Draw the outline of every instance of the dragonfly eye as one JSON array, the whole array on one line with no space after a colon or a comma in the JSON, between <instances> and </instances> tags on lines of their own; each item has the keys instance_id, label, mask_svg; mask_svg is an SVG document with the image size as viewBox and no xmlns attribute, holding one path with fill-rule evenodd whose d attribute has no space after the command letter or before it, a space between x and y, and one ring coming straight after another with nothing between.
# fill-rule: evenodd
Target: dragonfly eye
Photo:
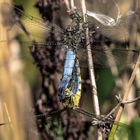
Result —
<instances>
[{"instance_id":1,"label":"dragonfly eye","mask_svg":"<svg viewBox=\"0 0 140 140\"><path fill-rule=\"evenodd\" d=\"M66 97L64 98L68 98L72 96L72 94L70 90L68 89L66 89L65 92L64 96Z\"/></svg>"},{"instance_id":2,"label":"dragonfly eye","mask_svg":"<svg viewBox=\"0 0 140 140\"><path fill-rule=\"evenodd\" d=\"M65 96L66 98L69 97L70 97L70 96L69 92L65 92Z\"/></svg>"}]
</instances>

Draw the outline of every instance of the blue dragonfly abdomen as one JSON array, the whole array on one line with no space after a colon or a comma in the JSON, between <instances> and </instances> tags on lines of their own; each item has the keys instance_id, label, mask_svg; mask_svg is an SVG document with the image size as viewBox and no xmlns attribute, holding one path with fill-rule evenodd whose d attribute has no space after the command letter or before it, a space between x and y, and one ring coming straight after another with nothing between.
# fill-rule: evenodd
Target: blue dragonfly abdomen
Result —
<instances>
[{"instance_id":1,"label":"blue dragonfly abdomen","mask_svg":"<svg viewBox=\"0 0 140 140\"><path fill-rule=\"evenodd\" d=\"M76 57L76 54L70 49L68 49L66 55L65 64L64 65L64 69L61 82L60 81L60 86L58 88L58 95L60 100L63 100L64 98L64 92L68 86L71 79L74 66Z\"/></svg>"},{"instance_id":2,"label":"blue dragonfly abdomen","mask_svg":"<svg viewBox=\"0 0 140 140\"><path fill-rule=\"evenodd\" d=\"M64 69L61 82L60 81L60 85L58 89L58 94L60 101L62 101L63 102L65 106L74 108L77 107L78 107L81 95L81 77L79 63L78 59L76 58L76 54L72 49L68 49L66 55L65 63L64 65Z\"/></svg>"}]
</instances>

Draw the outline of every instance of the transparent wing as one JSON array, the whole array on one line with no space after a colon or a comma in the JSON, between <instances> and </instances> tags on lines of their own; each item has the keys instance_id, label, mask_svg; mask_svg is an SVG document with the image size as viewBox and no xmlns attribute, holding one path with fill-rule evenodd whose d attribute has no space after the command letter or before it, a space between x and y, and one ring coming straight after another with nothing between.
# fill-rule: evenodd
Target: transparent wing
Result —
<instances>
[{"instance_id":1,"label":"transparent wing","mask_svg":"<svg viewBox=\"0 0 140 140\"><path fill-rule=\"evenodd\" d=\"M63 118L56 116L61 114L58 113L55 117L55 119L53 115L53 117L48 117L47 120L46 126L54 125L55 124L54 128L55 127L58 127L58 125L60 126L65 124L66 121L70 121L71 119L71 122L74 118L74 115L68 117L70 118L65 117ZM118 129L117 129L115 137L114 137L115 139L120 138L127 137L130 132L131 132L128 125L120 122L120 123L115 122L115 125L119 126L118 127ZM85 112L83 113L83 111L71 110L71 114L73 111L76 112L84 114L86 117L87 115L89 119L86 119L82 117L83 118L78 118L82 121L86 123L89 123L87 124L91 127L95 127L97 126L92 126L91 121L91 120L94 115L94 114ZM108 134L103 133L103 137L105 138L109 135ZM114 123L113 119L112 121L108 122L110 121L106 122L111 124ZM99 130L103 131L102 128Z\"/></svg>"},{"instance_id":2,"label":"transparent wing","mask_svg":"<svg viewBox=\"0 0 140 140\"><path fill-rule=\"evenodd\" d=\"M102 117L103 119L103 115L99 116L97 116L93 113L91 113L81 108L74 108L76 109L68 108L63 108L63 109L50 112L50 113L39 114L34 116L31 116L31 118L35 118L33 117L38 118L40 118L45 116L46 118L46 120L50 121L54 118L56 117L56 118L61 119L57 117L59 116L60 116L61 113L65 111L68 111L76 113L82 114L86 117L87 117L92 121L94 117L97 121L100 121ZM115 123L113 124L123 127L127 127L128 125L124 123L121 122L117 123L119 122L114 122L114 120L112 119L108 119L107 118L106 123L113 123L111 124Z\"/></svg>"},{"instance_id":3,"label":"transparent wing","mask_svg":"<svg viewBox=\"0 0 140 140\"><path fill-rule=\"evenodd\" d=\"M137 15L136 12L132 10L127 11L124 15L124 12L122 15L121 11L122 11L119 6L119 4L115 1L113 0L112 3L113 1L113 6L114 6L116 10L117 8L117 16L116 18L112 17L111 17L108 15L107 14L94 11L87 11L88 18L89 17L93 17L89 20L94 20L94 23L97 28L96 27L97 31L98 31L112 39L118 40L121 41L125 41L129 39L129 30L130 20L133 16L133 20ZM136 20L135 23L137 22Z\"/></svg>"},{"instance_id":4,"label":"transparent wing","mask_svg":"<svg viewBox=\"0 0 140 140\"><path fill-rule=\"evenodd\" d=\"M103 68L115 66L121 66L128 65L133 63L133 64L135 63L138 56L138 52L134 50L120 49L122 48L114 49L106 48L106 47L102 45L104 47L96 46L95 48L94 43L97 40L93 40L93 44L92 49L95 66L95 67L99 68ZM19 16L20 15L24 17L27 22L28 20L30 25L32 23L46 30L51 29L52 25L47 23L43 23L41 20L41 19L34 17L29 14L27 14L20 9L12 5L12 6L13 9L14 7L17 12ZM79 49L78 53L78 57L80 61L80 67L87 67L87 61L86 50L85 48L77 48ZM59 40L56 45L54 42L45 43L45 44L40 42L39 45L44 47L50 45L54 47L60 46L63 47L63 43ZM99 27L103 27L104 30L107 30L115 33L113 30L118 28L122 26L122 24L118 24L120 25L116 27L113 26L109 27L109 29L102 25ZM2 9L11 9L6 13L3 14L7 15L10 13L12 13L12 9L8 6L11 6L6 3L4 3L0 5L4 8ZM15 14L11 14L13 15L11 20L11 23L15 24L16 21L19 21L18 16L17 18ZM103 15L96 15L100 20L104 21L100 16L105 18L109 20L108 18ZM56 29L58 29L60 33L64 32L57 26ZM26 36L28 31L24 29L21 30L24 30L26 32ZM101 39L97 41L99 42L102 41L105 41ZM10 20L10 17L8 16L4 16L9 18ZM129 55L130 59L127 59ZM118 36L117 33L116 36ZM101 29L103 28L98 28ZM82 43L81 46L83 45ZM25 41L24 43L26 43ZM14 16L16 17L13 17ZM124 38L124 35L123 36Z\"/></svg>"},{"instance_id":5,"label":"transparent wing","mask_svg":"<svg viewBox=\"0 0 140 140\"><path fill-rule=\"evenodd\" d=\"M20 20L22 20L22 21L25 25L25 26L34 37L40 39L42 38L41 34L44 33L46 33L52 29L52 26L55 27L55 32L62 33L63 33L62 29L58 26L55 24L52 25L51 23L47 21L43 22L43 20L41 18L35 17L25 12L24 11L22 6L9 5L9 4L5 2L6 3L1 3L0 5L1 9L4 19L4 25L8 26L10 30L16 25L17 26L23 30L25 32L26 32L23 26L21 26ZM39 34L37 33L40 32Z\"/></svg>"},{"instance_id":6,"label":"transparent wing","mask_svg":"<svg viewBox=\"0 0 140 140\"><path fill-rule=\"evenodd\" d=\"M89 11L87 11L87 15L93 17L94 18L98 21L105 26L114 26L118 23L115 23L115 19L112 18L106 15L102 14Z\"/></svg>"},{"instance_id":7,"label":"transparent wing","mask_svg":"<svg viewBox=\"0 0 140 140\"><path fill-rule=\"evenodd\" d=\"M67 117L63 114L62 116L61 113L65 111L69 111L71 114L75 113L79 113L85 115L83 116L88 117L88 119L82 118L84 117L78 118L82 120L81 121L88 123L89 126L92 126L92 118L96 117L95 116L95 114L91 113L79 108L72 110L74 109L62 108L64 109L54 111L49 113L38 114L34 116L27 115L30 117L26 118L26 119L30 120L31 123L34 117L35 119L36 117L38 129L40 129L40 127L44 129L49 128L46 131L50 132L51 130L52 125L55 128L60 127L60 125L62 130L62 126L66 124L65 123L66 121L70 121L71 119L71 122L74 118L74 115L67 116ZM103 123L107 125L110 123L111 124L113 123L118 125L118 130L115 137L116 139L118 136L119 133L120 134L122 135L119 135L119 137L124 136L125 134L125 136L130 132L129 127L127 124L114 122L114 120L110 120L110 119ZM38 133L38 131L31 128L32 129L28 129L32 132L31 133L37 132L35 133ZM8 122L10 123L3 123L2 126L6 126L8 124L12 124L12 122ZM100 118L103 118L99 116L95 119L98 121L100 121L99 117ZM108 136L106 135L108 134L104 134L104 137ZM42 126L43 124L44 126L44 127ZM94 125L93 127L95 127Z\"/></svg>"},{"instance_id":8,"label":"transparent wing","mask_svg":"<svg viewBox=\"0 0 140 140\"><path fill-rule=\"evenodd\" d=\"M111 17L104 14L94 12L88 11L87 10L87 15L93 17L94 18L102 24L102 25L112 27L118 26L124 23L125 22L126 22L122 16L121 15L117 15L119 16L115 19ZM133 11L129 11L126 16L130 17L131 16L136 13Z\"/></svg>"},{"instance_id":9,"label":"transparent wing","mask_svg":"<svg viewBox=\"0 0 140 140\"><path fill-rule=\"evenodd\" d=\"M120 48L113 49L106 47L105 48L100 46L97 47L93 46L91 52L92 50L93 59L95 68L107 68L115 66L122 67L134 65L136 63L139 53L139 51L135 50L124 49ZM77 52L77 56L80 62L80 68L84 68L88 67L87 55L87 51L90 51L85 49L87 48L79 48Z\"/></svg>"},{"instance_id":10,"label":"transparent wing","mask_svg":"<svg viewBox=\"0 0 140 140\"><path fill-rule=\"evenodd\" d=\"M113 38L120 41L126 41L128 38L128 29L127 31L128 24L128 20L130 16L135 14L134 12L130 12L133 14L128 14L128 16L124 17L122 17L118 18L118 21L114 21L116 20L106 15L88 11L87 14L94 17L96 19L95 23L89 22L89 25L95 25L96 27L96 29L91 28L91 32L94 30L96 30L96 32L103 34L113 39ZM37 37L39 38L43 37L42 36L34 33L36 29L37 30L40 31L40 33L42 32L46 32L50 30L53 25L55 27L55 31L59 33L63 33L63 31L60 27L55 24L52 25L52 24L47 21L43 22L44 21L40 18L35 17L25 12L19 8L14 6L15 5L10 5L6 3L0 4L2 5L0 6L4 8L2 9L11 9L6 12L8 12L7 15L9 15L12 13L12 9L15 9L16 13L17 14L23 17L23 20L27 27L30 31L32 30L32 34ZM4 16L7 17L8 21L11 20L10 23L15 24L14 18L17 18L15 14L14 14L11 19L9 16ZM96 22L97 21L101 24L96 24ZM33 31L32 29L33 27L34 29ZM95 39L94 41L96 41ZM100 41L102 41L101 39ZM9 8L10 7L12 8ZM108 25L110 26L107 26Z\"/></svg>"},{"instance_id":11,"label":"transparent wing","mask_svg":"<svg viewBox=\"0 0 140 140\"><path fill-rule=\"evenodd\" d=\"M133 64L135 64L138 56L139 54L139 52L134 50L130 50L119 48L113 49L101 47L93 47L92 49L92 53L93 57L94 65L96 68L100 68L113 67L118 66L122 67L127 66ZM79 53L79 58L83 58L81 60L81 67L86 67L88 63L87 62L87 58L85 57L83 57L87 50L82 50L80 54ZM129 58L130 55L130 60Z\"/></svg>"},{"instance_id":12,"label":"transparent wing","mask_svg":"<svg viewBox=\"0 0 140 140\"><path fill-rule=\"evenodd\" d=\"M114 67L123 68L127 66L134 66L135 62L136 63L139 53L139 51L137 50L127 49L119 47L117 48L111 48L104 46L92 46L92 49L91 49L93 57L94 67L97 68L107 68ZM77 53L76 57L78 57L80 64L80 68L86 68L88 67L87 52L86 46L80 48L78 48L76 52ZM56 47L61 48L62 46L63 51L61 52L64 57L63 58L63 65L64 67L64 62L67 50L61 43L55 44L46 44L40 43L39 42L38 47L42 47L40 48L45 49L46 47L46 51L50 51L49 50L49 49L47 50L47 46L51 46L55 48ZM69 66L67 66L67 68L72 68Z\"/></svg>"},{"instance_id":13,"label":"transparent wing","mask_svg":"<svg viewBox=\"0 0 140 140\"><path fill-rule=\"evenodd\" d=\"M127 136L127 135L130 130L129 131L129 126L123 123L118 123L113 121L115 120L106 120L108 121L104 122L104 125L107 125L107 126L104 126L104 128L101 124L100 127L102 126L102 128L99 129L102 131L103 131L103 135L104 139L105 138L107 137L109 133L109 131L107 135L107 133L104 133L105 130L103 130L108 128L108 126L109 124L110 125L114 123L114 125L118 125L117 134L116 132L115 138L119 138L118 137L118 134L122 134L120 135L119 136L120 137ZM59 113L63 113L61 112L57 112L59 114L55 114L56 112L53 114L53 117L49 116L48 124L47 122L46 125L49 125L58 124L55 126L65 124L64 122L69 121L71 122L74 118L74 115L72 115L68 114L70 115L69 118L65 117L64 118L62 117L63 118L56 116L61 114ZM74 109L76 110L69 109L71 110L67 110L70 111L71 114L75 113L75 116L77 112L78 113L82 114L86 117L89 117L87 118L78 118L82 121L86 123L89 123L87 124L91 127L95 127L96 126L92 126L92 118L96 116L94 115L96 114L90 113L82 109ZM96 119L99 121L100 121L100 119ZM101 118L99 115L98 118ZM55 120L54 118L55 115ZM126 132L127 130L127 134ZM64 117L64 114L63 115Z\"/></svg>"}]
</instances>

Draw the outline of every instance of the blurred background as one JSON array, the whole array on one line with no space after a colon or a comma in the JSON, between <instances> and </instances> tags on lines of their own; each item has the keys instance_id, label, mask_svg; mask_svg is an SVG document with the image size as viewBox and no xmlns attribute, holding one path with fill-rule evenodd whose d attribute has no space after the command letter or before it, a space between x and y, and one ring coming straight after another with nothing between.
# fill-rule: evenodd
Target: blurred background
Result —
<instances>
[{"instance_id":1,"label":"blurred background","mask_svg":"<svg viewBox=\"0 0 140 140\"><path fill-rule=\"evenodd\" d=\"M65 49L60 45L61 41L62 33L71 22L68 12L68 6L65 0L23 0L7 1L0 0L0 48L0 140L28 140L32 139L37 140L96 140L96 127L91 126L91 119L84 115L69 110L61 113L52 113L49 117L43 114L47 114L63 108L62 103L58 100L57 91L61 78L63 70L63 65L65 57ZM139 55L140 37L140 24L139 20L140 16L140 0L86 0L87 11L88 10L94 13L99 13L113 18L116 22L116 26L105 26L95 18L88 16L88 20L91 42L91 46L93 50L95 73L100 108L101 114L107 114L117 103L115 96L119 94L123 97L123 95ZM121 120L122 123L117 131L114 139L119 140L140 140L140 121L139 117L140 113L139 101L125 106ZM87 65L87 58L84 51L79 50L78 55L80 63L82 82L82 90L80 102L80 107L89 112L93 112L93 107L91 90ZM140 67L138 67L135 79L131 87L128 100L130 100L140 96ZM80 0L75 0L75 4L80 14L81 10ZM96 17L105 22L101 15ZM105 52L106 48L110 50ZM11 12L15 9L15 13ZM51 45L52 41L55 45ZM36 41L35 45L32 44Z\"/></svg>"}]
</instances>

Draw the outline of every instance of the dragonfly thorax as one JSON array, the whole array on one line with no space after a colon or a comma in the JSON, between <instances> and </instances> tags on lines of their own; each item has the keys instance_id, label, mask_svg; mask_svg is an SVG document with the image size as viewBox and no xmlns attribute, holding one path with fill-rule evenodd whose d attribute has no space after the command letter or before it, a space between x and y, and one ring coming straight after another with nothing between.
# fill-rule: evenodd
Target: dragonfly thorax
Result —
<instances>
[{"instance_id":1,"label":"dragonfly thorax","mask_svg":"<svg viewBox=\"0 0 140 140\"><path fill-rule=\"evenodd\" d=\"M95 126L95 125L100 129L103 134L108 135L111 130L113 124L114 118L114 117L115 116L111 115L107 118L103 115L97 118L93 118L92 125Z\"/></svg>"}]
</instances>

